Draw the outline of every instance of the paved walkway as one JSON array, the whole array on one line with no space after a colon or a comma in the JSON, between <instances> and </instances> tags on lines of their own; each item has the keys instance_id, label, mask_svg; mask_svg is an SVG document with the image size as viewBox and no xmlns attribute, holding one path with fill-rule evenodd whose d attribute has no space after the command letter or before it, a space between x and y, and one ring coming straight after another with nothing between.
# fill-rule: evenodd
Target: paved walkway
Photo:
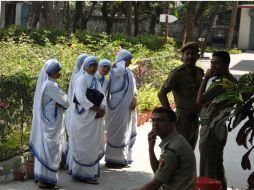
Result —
<instances>
[{"instance_id":1,"label":"paved walkway","mask_svg":"<svg viewBox=\"0 0 254 190\"><path fill-rule=\"evenodd\" d=\"M137 138L136 143L134 147L133 158L136 161L133 163L131 168L118 170L114 169L109 169L104 167L104 160L101 161L101 176L99 179L99 185L94 185L86 184L81 182L75 181L68 175L66 170L61 170L60 173L59 181L58 185L64 190L129 190L142 185L148 181L152 178L152 171L150 167L148 153L148 145L146 136L151 129L150 123L147 123L141 127L137 128ZM6 184L0 184L0 190L34 190L39 189L35 183L31 180L27 180L23 182L18 182L14 181L10 183ZM159 149L155 149L158 156L159 154Z\"/></svg>"},{"instance_id":2,"label":"paved walkway","mask_svg":"<svg viewBox=\"0 0 254 190\"><path fill-rule=\"evenodd\" d=\"M133 155L134 162L131 168L119 170L109 169L105 168L103 159L101 162L101 176L99 180L100 185L91 185L75 181L69 176L65 170L60 170L60 177L58 185L64 190L129 190L142 185L152 178L153 175L150 167L148 153L147 135L151 128L151 123L147 123L137 129L138 134L136 142L134 146ZM235 144L235 138L237 131L237 129L229 134L228 141L225 150L224 162L228 181L228 186L231 187L247 188L247 183L246 181L248 176L251 172L242 170L240 165L242 154L247 151ZM248 52L238 55L231 55L231 72L236 75L241 75L250 71L254 71L254 52ZM0 190L35 190L39 189L35 183L31 180L27 180L23 182L13 182L6 184L0 184ZM209 59L201 59L198 63L201 67L205 69L209 68L210 63ZM197 168L199 164L199 152L197 147L195 151L197 162ZM157 157L160 153L158 147L156 150ZM205 57L211 57L211 54L207 53L206 52ZM159 139L157 143L159 143Z\"/></svg>"}]
</instances>

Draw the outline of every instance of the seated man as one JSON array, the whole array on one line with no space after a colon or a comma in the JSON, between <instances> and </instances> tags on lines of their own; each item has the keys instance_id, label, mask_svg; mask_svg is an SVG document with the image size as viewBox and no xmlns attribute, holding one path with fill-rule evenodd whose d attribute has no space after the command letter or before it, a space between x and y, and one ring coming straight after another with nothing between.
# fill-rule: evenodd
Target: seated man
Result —
<instances>
[{"instance_id":1,"label":"seated man","mask_svg":"<svg viewBox=\"0 0 254 190\"><path fill-rule=\"evenodd\" d=\"M196 169L196 165L195 158L193 151L189 143L185 139L185 138L176 131L175 122L177 118L175 113L171 109L163 107L159 107L154 109L151 117L152 121L152 129L148 136L149 150L150 162L152 169L155 174L153 179L138 190L156 190L160 189L165 190L191 190L195 188ZM157 160L154 150L157 134L162 140L161 144L160 142L161 154L159 160Z\"/></svg>"}]
</instances>

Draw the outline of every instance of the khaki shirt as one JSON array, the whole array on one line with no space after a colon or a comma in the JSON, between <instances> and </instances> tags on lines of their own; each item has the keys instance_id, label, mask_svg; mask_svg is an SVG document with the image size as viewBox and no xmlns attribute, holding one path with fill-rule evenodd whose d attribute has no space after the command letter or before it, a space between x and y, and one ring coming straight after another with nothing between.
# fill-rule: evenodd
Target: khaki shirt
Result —
<instances>
[{"instance_id":1,"label":"khaki shirt","mask_svg":"<svg viewBox=\"0 0 254 190\"><path fill-rule=\"evenodd\" d=\"M171 71L166 81L162 87L167 92L168 92L172 91L176 103L176 107L179 109L183 109L187 111L192 112L199 113L200 109L200 108L196 103L196 99L198 91L204 75L204 70L198 67L196 65L193 74L192 71L184 64L180 66Z\"/></svg>"},{"instance_id":2,"label":"khaki shirt","mask_svg":"<svg viewBox=\"0 0 254 190\"><path fill-rule=\"evenodd\" d=\"M170 190L191 190L195 189L196 169L196 163L194 154L193 150L187 141L177 131L173 131L160 143L161 151L161 155L159 161L159 168L156 170L154 178L159 181L163 182L163 185L161 189Z\"/></svg>"}]
</instances>

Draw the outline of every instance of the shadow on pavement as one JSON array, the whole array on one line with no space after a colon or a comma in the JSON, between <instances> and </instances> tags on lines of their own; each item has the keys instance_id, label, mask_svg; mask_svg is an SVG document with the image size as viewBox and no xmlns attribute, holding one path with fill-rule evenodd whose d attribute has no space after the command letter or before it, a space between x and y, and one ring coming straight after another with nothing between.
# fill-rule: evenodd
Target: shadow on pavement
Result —
<instances>
[{"instance_id":1,"label":"shadow on pavement","mask_svg":"<svg viewBox=\"0 0 254 190\"><path fill-rule=\"evenodd\" d=\"M133 168L124 169L118 170L105 168L102 164L101 169L101 175L99 178L99 184L95 185L87 184L79 181L73 180L71 176L68 175L66 170L60 170L59 175L59 180L58 184L61 190L131 190L135 188L140 187L150 180L153 176L152 174L141 171L134 171ZM1 184L0 190L39 190L38 186L34 182L33 180L26 180L22 182L13 181L9 183L5 184Z\"/></svg>"},{"instance_id":2,"label":"shadow on pavement","mask_svg":"<svg viewBox=\"0 0 254 190\"><path fill-rule=\"evenodd\" d=\"M71 176L67 176L66 172L60 174L59 187L60 185L61 189L68 190L100 190L130 190L134 188L139 187L146 183L147 182L153 177L152 174L141 171L133 171L134 168L122 169L121 170L111 169L106 168L104 165L101 165L101 175L98 180L99 184L97 185L92 185L77 181L72 179Z\"/></svg>"},{"instance_id":3,"label":"shadow on pavement","mask_svg":"<svg viewBox=\"0 0 254 190\"><path fill-rule=\"evenodd\" d=\"M247 71L253 72L254 70L254 61L252 60L243 60L241 61L231 68L231 70Z\"/></svg>"}]
</instances>

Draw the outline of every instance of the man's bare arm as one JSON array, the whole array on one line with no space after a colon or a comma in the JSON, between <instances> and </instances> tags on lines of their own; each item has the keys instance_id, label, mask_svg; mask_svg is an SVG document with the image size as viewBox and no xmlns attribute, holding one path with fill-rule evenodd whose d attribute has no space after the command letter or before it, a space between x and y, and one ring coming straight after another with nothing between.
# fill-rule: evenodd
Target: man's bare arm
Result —
<instances>
[{"instance_id":1,"label":"man's bare arm","mask_svg":"<svg viewBox=\"0 0 254 190\"><path fill-rule=\"evenodd\" d=\"M158 94L158 97L160 102L163 107L171 108L169 104L168 97L167 99L167 94L170 92L164 88L161 88L161 89Z\"/></svg>"},{"instance_id":2,"label":"man's bare arm","mask_svg":"<svg viewBox=\"0 0 254 190\"><path fill-rule=\"evenodd\" d=\"M149 131L148 138L149 150L149 154L150 164L153 171L155 173L158 168L159 164L159 163L156 157L154 150L154 148L156 140L156 136L152 130L150 133Z\"/></svg>"}]
</instances>

